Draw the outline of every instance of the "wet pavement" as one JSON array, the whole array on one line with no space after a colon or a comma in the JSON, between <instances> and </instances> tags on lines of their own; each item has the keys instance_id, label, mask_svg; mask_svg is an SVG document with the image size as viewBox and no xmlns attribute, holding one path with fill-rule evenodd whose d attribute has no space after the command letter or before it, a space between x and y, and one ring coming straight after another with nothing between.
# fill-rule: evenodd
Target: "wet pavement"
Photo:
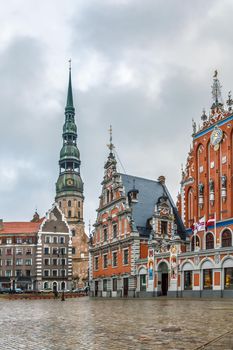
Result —
<instances>
[{"instance_id":1,"label":"wet pavement","mask_svg":"<svg viewBox=\"0 0 233 350\"><path fill-rule=\"evenodd\" d=\"M128 349L149 350L177 349L181 350L202 349L224 350L233 349L233 300L208 300L162 299L144 300L140 299L122 300L116 300L90 299L86 297L77 299L68 299L64 302L57 300L18 300L12 301L0 299L0 350L7 350L106 350L124 350Z\"/></svg>"}]
</instances>

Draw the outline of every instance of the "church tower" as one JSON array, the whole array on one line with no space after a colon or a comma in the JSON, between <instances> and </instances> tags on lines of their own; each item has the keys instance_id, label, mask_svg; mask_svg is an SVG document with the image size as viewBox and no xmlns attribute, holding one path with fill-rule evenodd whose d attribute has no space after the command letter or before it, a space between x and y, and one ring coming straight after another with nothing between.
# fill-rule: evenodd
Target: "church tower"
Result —
<instances>
[{"instance_id":1,"label":"church tower","mask_svg":"<svg viewBox=\"0 0 233 350\"><path fill-rule=\"evenodd\" d=\"M60 152L59 169L60 167L59 176L56 185L56 195L55 200L59 205L65 216L72 232L72 262L74 287L81 286L87 280L88 262L88 238L85 233L83 217L84 187L80 172L80 153L77 144L77 127L75 121L75 109L73 105L73 98L71 76L71 64L69 70L69 77L67 99L65 110L65 122L63 128L63 132L62 136L63 140L63 145Z\"/></svg>"}]
</instances>

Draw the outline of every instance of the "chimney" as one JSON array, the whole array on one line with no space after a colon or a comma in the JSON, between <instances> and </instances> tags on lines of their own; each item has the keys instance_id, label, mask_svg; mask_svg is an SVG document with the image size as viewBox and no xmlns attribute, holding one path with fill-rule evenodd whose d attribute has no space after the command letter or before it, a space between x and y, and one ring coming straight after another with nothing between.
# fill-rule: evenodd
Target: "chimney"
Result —
<instances>
[{"instance_id":1,"label":"chimney","mask_svg":"<svg viewBox=\"0 0 233 350\"><path fill-rule=\"evenodd\" d=\"M4 229L3 228L3 219L0 219L0 230Z\"/></svg>"},{"instance_id":2,"label":"chimney","mask_svg":"<svg viewBox=\"0 0 233 350\"><path fill-rule=\"evenodd\" d=\"M158 177L158 181L161 185L165 185L165 176L162 175Z\"/></svg>"}]
</instances>

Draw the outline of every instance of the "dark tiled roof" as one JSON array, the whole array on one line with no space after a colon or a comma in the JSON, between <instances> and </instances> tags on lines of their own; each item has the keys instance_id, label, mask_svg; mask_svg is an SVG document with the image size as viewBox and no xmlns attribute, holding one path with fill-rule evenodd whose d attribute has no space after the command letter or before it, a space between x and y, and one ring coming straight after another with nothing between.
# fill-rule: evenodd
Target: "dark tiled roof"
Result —
<instances>
[{"instance_id":1,"label":"dark tiled roof","mask_svg":"<svg viewBox=\"0 0 233 350\"><path fill-rule=\"evenodd\" d=\"M135 189L139 190L138 197L138 203L135 204L133 210L133 216L136 226L144 227L145 229L148 218L151 218L154 212L155 205L160 197L164 195L164 190L162 186L159 182L142 178L124 174L120 174L122 179L123 184L125 188L126 196L129 191L133 189L135 183Z\"/></svg>"},{"instance_id":2,"label":"dark tiled roof","mask_svg":"<svg viewBox=\"0 0 233 350\"><path fill-rule=\"evenodd\" d=\"M129 191L133 189L135 184L135 189L139 191L138 196L138 203L135 204L133 208L133 218L136 225L141 236L142 235L148 235L149 233L147 226L147 220L152 217L155 209L155 205L157 204L158 200L161 196L167 196L170 203L173 208L175 216L178 229L178 233L182 236L185 231L184 226L172 199L166 187L161 184L160 182L143 178L138 177L124 174L120 174L122 179L123 185L125 189L126 195Z\"/></svg>"}]
</instances>

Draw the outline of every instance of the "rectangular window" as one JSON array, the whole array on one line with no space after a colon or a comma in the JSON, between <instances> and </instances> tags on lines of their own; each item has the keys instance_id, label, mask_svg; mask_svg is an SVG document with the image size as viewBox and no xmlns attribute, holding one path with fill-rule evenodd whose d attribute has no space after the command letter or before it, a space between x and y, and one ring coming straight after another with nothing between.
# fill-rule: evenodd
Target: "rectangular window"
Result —
<instances>
[{"instance_id":1,"label":"rectangular window","mask_svg":"<svg viewBox=\"0 0 233 350\"><path fill-rule=\"evenodd\" d=\"M191 290L192 288L192 271L184 271L184 290Z\"/></svg>"},{"instance_id":2,"label":"rectangular window","mask_svg":"<svg viewBox=\"0 0 233 350\"><path fill-rule=\"evenodd\" d=\"M118 232L117 227L118 227L117 224L113 224L113 238L117 238L117 230Z\"/></svg>"},{"instance_id":3,"label":"rectangular window","mask_svg":"<svg viewBox=\"0 0 233 350\"><path fill-rule=\"evenodd\" d=\"M31 255L32 253L32 249L30 248L26 248L26 255Z\"/></svg>"},{"instance_id":4,"label":"rectangular window","mask_svg":"<svg viewBox=\"0 0 233 350\"><path fill-rule=\"evenodd\" d=\"M46 244L50 243L50 236L46 236L45 238L45 242Z\"/></svg>"},{"instance_id":5,"label":"rectangular window","mask_svg":"<svg viewBox=\"0 0 233 350\"><path fill-rule=\"evenodd\" d=\"M95 270L98 270L99 266L99 260L97 255L94 259L94 266Z\"/></svg>"},{"instance_id":6,"label":"rectangular window","mask_svg":"<svg viewBox=\"0 0 233 350\"><path fill-rule=\"evenodd\" d=\"M63 236L61 237L60 238L60 244L64 244L65 242L65 240Z\"/></svg>"},{"instance_id":7,"label":"rectangular window","mask_svg":"<svg viewBox=\"0 0 233 350\"><path fill-rule=\"evenodd\" d=\"M2 248L0 248L0 256L2 256Z\"/></svg>"},{"instance_id":8,"label":"rectangular window","mask_svg":"<svg viewBox=\"0 0 233 350\"><path fill-rule=\"evenodd\" d=\"M16 255L22 255L23 249L21 248L16 248Z\"/></svg>"},{"instance_id":9,"label":"rectangular window","mask_svg":"<svg viewBox=\"0 0 233 350\"><path fill-rule=\"evenodd\" d=\"M60 275L61 277L65 277L66 275L66 270L62 269L64 270L60 270Z\"/></svg>"},{"instance_id":10,"label":"rectangular window","mask_svg":"<svg viewBox=\"0 0 233 350\"><path fill-rule=\"evenodd\" d=\"M7 259L6 262L6 266L12 266L12 259Z\"/></svg>"},{"instance_id":11,"label":"rectangular window","mask_svg":"<svg viewBox=\"0 0 233 350\"><path fill-rule=\"evenodd\" d=\"M103 231L104 235L104 242L106 242L108 238L108 234L106 226Z\"/></svg>"},{"instance_id":12,"label":"rectangular window","mask_svg":"<svg viewBox=\"0 0 233 350\"><path fill-rule=\"evenodd\" d=\"M75 254L76 252L75 247L72 247L72 254Z\"/></svg>"},{"instance_id":13,"label":"rectangular window","mask_svg":"<svg viewBox=\"0 0 233 350\"><path fill-rule=\"evenodd\" d=\"M107 260L107 254L104 254L103 257L103 268L107 268L107 264L108 260L107 262L108 258Z\"/></svg>"},{"instance_id":14,"label":"rectangular window","mask_svg":"<svg viewBox=\"0 0 233 350\"><path fill-rule=\"evenodd\" d=\"M57 265L58 264L58 260L56 259L51 260L53 261L53 265Z\"/></svg>"},{"instance_id":15,"label":"rectangular window","mask_svg":"<svg viewBox=\"0 0 233 350\"><path fill-rule=\"evenodd\" d=\"M6 240L6 244L12 244L12 238L7 238Z\"/></svg>"},{"instance_id":16,"label":"rectangular window","mask_svg":"<svg viewBox=\"0 0 233 350\"><path fill-rule=\"evenodd\" d=\"M54 236L53 239L53 243L56 244L57 244L58 241L56 236Z\"/></svg>"},{"instance_id":17,"label":"rectangular window","mask_svg":"<svg viewBox=\"0 0 233 350\"><path fill-rule=\"evenodd\" d=\"M31 270L26 270L26 276L29 277L31 276Z\"/></svg>"},{"instance_id":18,"label":"rectangular window","mask_svg":"<svg viewBox=\"0 0 233 350\"><path fill-rule=\"evenodd\" d=\"M6 272L5 270L5 277L11 277L12 273L12 271L11 270L7 270Z\"/></svg>"},{"instance_id":19,"label":"rectangular window","mask_svg":"<svg viewBox=\"0 0 233 350\"><path fill-rule=\"evenodd\" d=\"M66 248L60 248L60 253L61 255L65 255L66 253Z\"/></svg>"},{"instance_id":20,"label":"rectangular window","mask_svg":"<svg viewBox=\"0 0 233 350\"><path fill-rule=\"evenodd\" d=\"M228 267L230 268L225 268L224 271L224 289L233 289L233 268Z\"/></svg>"},{"instance_id":21,"label":"rectangular window","mask_svg":"<svg viewBox=\"0 0 233 350\"><path fill-rule=\"evenodd\" d=\"M33 239L32 238L28 238L27 240L26 238L26 243L31 244L33 243Z\"/></svg>"},{"instance_id":22,"label":"rectangular window","mask_svg":"<svg viewBox=\"0 0 233 350\"><path fill-rule=\"evenodd\" d=\"M22 239L18 237L16 239L16 243L18 244L22 244Z\"/></svg>"},{"instance_id":23,"label":"rectangular window","mask_svg":"<svg viewBox=\"0 0 233 350\"><path fill-rule=\"evenodd\" d=\"M112 290L115 291L117 291L117 278L113 278L112 281L113 286L112 284Z\"/></svg>"},{"instance_id":24,"label":"rectangular window","mask_svg":"<svg viewBox=\"0 0 233 350\"><path fill-rule=\"evenodd\" d=\"M25 265L30 266L32 265L32 259L26 259L25 261Z\"/></svg>"},{"instance_id":25,"label":"rectangular window","mask_svg":"<svg viewBox=\"0 0 233 350\"><path fill-rule=\"evenodd\" d=\"M57 277L58 275L58 271L56 270L52 270L52 275L53 277Z\"/></svg>"},{"instance_id":26,"label":"rectangular window","mask_svg":"<svg viewBox=\"0 0 233 350\"><path fill-rule=\"evenodd\" d=\"M49 254L49 247L45 247L44 250L44 254L47 255Z\"/></svg>"},{"instance_id":27,"label":"rectangular window","mask_svg":"<svg viewBox=\"0 0 233 350\"><path fill-rule=\"evenodd\" d=\"M161 234L163 235L167 235L167 221L161 221Z\"/></svg>"},{"instance_id":28,"label":"rectangular window","mask_svg":"<svg viewBox=\"0 0 233 350\"><path fill-rule=\"evenodd\" d=\"M11 248L7 248L6 251L6 255L12 255L12 249Z\"/></svg>"},{"instance_id":29,"label":"rectangular window","mask_svg":"<svg viewBox=\"0 0 233 350\"><path fill-rule=\"evenodd\" d=\"M60 263L62 266L66 265L66 259L62 258L60 261Z\"/></svg>"},{"instance_id":30,"label":"rectangular window","mask_svg":"<svg viewBox=\"0 0 233 350\"><path fill-rule=\"evenodd\" d=\"M44 270L44 276L47 277L49 276L49 270Z\"/></svg>"},{"instance_id":31,"label":"rectangular window","mask_svg":"<svg viewBox=\"0 0 233 350\"><path fill-rule=\"evenodd\" d=\"M46 258L44 260L44 265L48 266L50 263L50 259Z\"/></svg>"},{"instance_id":32,"label":"rectangular window","mask_svg":"<svg viewBox=\"0 0 233 350\"><path fill-rule=\"evenodd\" d=\"M23 265L23 259L19 258L17 258L16 261L16 265L19 266L19 265Z\"/></svg>"},{"instance_id":33,"label":"rectangular window","mask_svg":"<svg viewBox=\"0 0 233 350\"><path fill-rule=\"evenodd\" d=\"M75 234L75 230L70 231L72 232L72 235L74 238Z\"/></svg>"},{"instance_id":34,"label":"rectangular window","mask_svg":"<svg viewBox=\"0 0 233 350\"><path fill-rule=\"evenodd\" d=\"M212 289L212 269L204 269L203 272L203 289Z\"/></svg>"},{"instance_id":35,"label":"rectangular window","mask_svg":"<svg viewBox=\"0 0 233 350\"><path fill-rule=\"evenodd\" d=\"M128 265L129 261L129 254L128 249L125 249L123 252L123 263L124 265Z\"/></svg>"},{"instance_id":36,"label":"rectangular window","mask_svg":"<svg viewBox=\"0 0 233 350\"><path fill-rule=\"evenodd\" d=\"M107 291L107 279L104 279L103 282L103 291Z\"/></svg>"},{"instance_id":37,"label":"rectangular window","mask_svg":"<svg viewBox=\"0 0 233 350\"><path fill-rule=\"evenodd\" d=\"M54 247L53 246L52 253L54 255L58 255L59 253L59 252L58 248Z\"/></svg>"},{"instance_id":38,"label":"rectangular window","mask_svg":"<svg viewBox=\"0 0 233 350\"><path fill-rule=\"evenodd\" d=\"M0 259L0 266L2 266L2 259Z\"/></svg>"},{"instance_id":39,"label":"rectangular window","mask_svg":"<svg viewBox=\"0 0 233 350\"><path fill-rule=\"evenodd\" d=\"M115 267L117 266L117 252L113 252L112 255L112 266Z\"/></svg>"},{"instance_id":40,"label":"rectangular window","mask_svg":"<svg viewBox=\"0 0 233 350\"><path fill-rule=\"evenodd\" d=\"M16 270L16 276L18 277L22 276L22 270Z\"/></svg>"}]
</instances>

